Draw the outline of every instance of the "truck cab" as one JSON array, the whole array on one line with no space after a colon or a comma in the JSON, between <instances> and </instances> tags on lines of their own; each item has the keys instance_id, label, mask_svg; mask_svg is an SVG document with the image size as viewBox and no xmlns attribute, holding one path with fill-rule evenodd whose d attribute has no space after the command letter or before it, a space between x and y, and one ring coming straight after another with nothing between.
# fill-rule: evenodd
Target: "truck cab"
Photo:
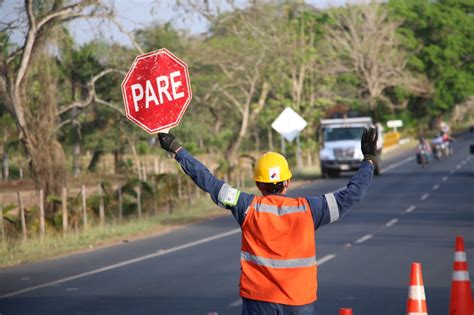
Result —
<instances>
[{"instance_id":1,"label":"truck cab","mask_svg":"<svg viewBox=\"0 0 474 315\"><path fill-rule=\"evenodd\" d=\"M361 137L364 129L373 126L372 118L368 117L358 117L356 118L326 119L321 120L321 125L320 140L321 146L319 154L320 158L321 173L323 177L337 177L341 172L348 171L354 171L358 169L362 163L363 157L361 149ZM374 174L379 175L380 173L379 161L383 145L383 138L381 125L376 126L378 134L377 150Z\"/></svg>"}]
</instances>

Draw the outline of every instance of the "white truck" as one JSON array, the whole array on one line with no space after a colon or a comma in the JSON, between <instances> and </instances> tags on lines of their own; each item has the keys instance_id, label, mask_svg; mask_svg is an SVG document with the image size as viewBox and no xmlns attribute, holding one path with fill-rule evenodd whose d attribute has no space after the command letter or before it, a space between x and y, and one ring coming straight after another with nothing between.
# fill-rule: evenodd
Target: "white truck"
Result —
<instances>
[{"instance_id":1,"label":"white truck","mask_svg":"<svg viewBox=\"0 0 474 315\"><path fill-rule=\"evenodd\" d=\"M321 127L320 138L320 160L321 172L323 177L336 177L343 171L353 171L359 168L363 159L363 155L361 149L361 138L364 128L368 128L375 125L370 117L358 117L356 118L326 119L321 120L320 129ZM379 162L383 146L383 127L378 123L375 127L378 133L377 152L374 174L379 176L380 172Z\"/></svg>"}]
</instances>

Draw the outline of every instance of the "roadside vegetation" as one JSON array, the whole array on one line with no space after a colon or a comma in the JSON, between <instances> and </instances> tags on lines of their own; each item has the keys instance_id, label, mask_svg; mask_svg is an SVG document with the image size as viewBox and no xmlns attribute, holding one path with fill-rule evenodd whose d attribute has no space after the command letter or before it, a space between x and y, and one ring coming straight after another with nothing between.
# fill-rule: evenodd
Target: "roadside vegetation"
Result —
<instances>
[{"instance_id":1,"label":"roadside vegetation","mask_svg":"<svg viewBox=\"0 0 474 315\"><path fill-rule=\"evenodd\" d=\"M280 136L271 129L271 123L285 107L290 106L309 123L301 135L304 168L294 171L303 178L318 176L318 148L317 129L321 118L356 113L370 116L380 123L399 118L405 123L402 131L414 137L435 132L442 119L453 126L472 123L474 119L474 3L464 0L391 0L381 3L354 4L341 7L316 8L308 4L290 1L252 2L239 7L229 0L224 11L217 5L220 1L176 1L176 10L205 19L210 27L204 34L195 35L175 27L172 22L158 21L127 32L108 1L27 1L17 4L18 17L0 24L0 153L2 157L0 202L3 245L0 265L40 258L41 249L48 253L45 257L122 239L127 234L145 234L163 226L167 218L181 218L185 222L213 213L194 203L202 197L163 152L156 147L156 139L125 119L120 85L136 55L166 47L188 64L194 97L179 126L172 130L190 152L204 158L207 166L218 176L240 187L249 186L252 163L263 150L280 151ZM106 35L79 46L72 35L70 21L91 20L103 22L124 33L131 40L128 45L108 40ZM286 143L286 152L291 164L296 165L296 143Z\"/></svg>"},{"instance_id":2,"label":"roadside vegetation","mask_svg":"<svg viewBox=\"0 0 474 315\"><path fill-rule=\"evenodd\" d=\"M5 242L0 244L0 267L3 267L55 257L79 251L91 250L102 246L132 241L146 236L150 236L165 232L181 226L207 218L213 217L226 214L225 210L217 208L207 197L201 197L194 201L193 207L183 206L175 210L172 214L166 213L145 217L140 219L136 218L120 224L111 222L103 226L95 225L84 231L63 234L50 228L43 238L36 237L23 241L13 241Z\"/></svg>"}]
</instances>

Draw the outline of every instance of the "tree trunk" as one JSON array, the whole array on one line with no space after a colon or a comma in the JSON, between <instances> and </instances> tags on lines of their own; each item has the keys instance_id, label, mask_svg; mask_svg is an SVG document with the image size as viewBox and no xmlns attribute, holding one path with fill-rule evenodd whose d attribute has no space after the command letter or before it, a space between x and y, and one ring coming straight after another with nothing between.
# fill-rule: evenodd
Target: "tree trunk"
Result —
<instances>
[{"instance_id":1,"label":"tree trunk","mask_svg":"<svg viewBox=\"0 0 474 315\"><path fill-rule=\"evenodd\" d=\"M121 162L121 155L118 149L113 151L114 161L114 166L113 173L115 174L119 173L120 166Z\"/></svg>"},{"instance_id":2,"label":"tree trunk","mask_svg":"<svg viewBox=\"0 0 474 315\"><path fill-rule=\"evenodd\" d=\"M2 176L3 180L7 181L9 178L9 157L5 147L2 158Z\"/></svg>"},{"instance_id":3,"label":"tree trunk","mask_svg":"<svg viewBox=\"0 0 474 315\"><path fill-rule=\"evenodd\" d=\"M96 149L93 151L93 155L88 167L88 170L91 171L95 171L97 167L97 165L100 160L100 158L104 151Z\"/></svg>"},{"instance_id":4,"label":"tree trunk","mask_svg":"<svg viewBox=\"0 0 474 315\"><path fill-rule=\"evenodd\" d=\"M274 150L273 143L273 136L272 129L271 127L267 129L268 145L269 151L273 151Z\"/></svg>"},{"instance_id":5,"label":"tree trunk","mask_svg":"<svg viewBox=\"0 0 474 315\"><path fill-rule=\"evenodd\" d=\"M80 158L80 154L81 150L79 142L75 141L77 142L73 145L73 175L76 179L79 176L81 168Z\"/></svg>"},{"instance_id":6,"label":"tree trunk","mask_svg":"<svg viewBox=\"0 0 474 315\"><path fill-rule=\"evenodd\" d=\"M236 139L231 144L228 148L225 153L225 157L231 168L236 164L238 159L237 154L237 152L240 148L242 142L247 132L249 120L249 108L247 107L244 111L242 117L240 130L238 135Z\"/></svg>"},{"instance_id":7,"label":"tree trunk","mask_svg":"<svg viewBox=\"0 0 474 315\"><path fill-rule=\"evenodd\" d=\"M54 195L59 196L62 192L62 188L67 186L67 172L64 152L60 143L54 138L41 136L43 135L39 131L32 135L25 133L22 140L25 148L26 154L29 159L29 168L35 179L37 188L44 190L45 196ZM56 210L55 206L52 204L46 205L45 213L46 217L51 218Z\"/></svg>"},{"instance_id":8,"label":"tree trunk","mask_svg":"<svg viewBox=\"0 0 474 315\"><path fill-rule=\"evenodd\" d=\"M253 132L253 136L255 140L255 148L257 152L260 152L260 140L258 130L255 129Z\"/></svg>"},{"instance_id":9,"label":"tree trunk","mask_svg":"<svg viewBox=\"0 0 474 315\"><path fill-rule=\"evenodd\" d=\"M235 140L231 144L226 151L225 156L229 164L231 169L234 167L238 160L237 153L248 130L249 125L254 123L257 119L258 115L263 108L269 92L270 90L270 85L265 80L262 85L257 105L250 114L250 102L246 104L243 104L242 116L239 134Z\"/></svg>"}]
</instances>

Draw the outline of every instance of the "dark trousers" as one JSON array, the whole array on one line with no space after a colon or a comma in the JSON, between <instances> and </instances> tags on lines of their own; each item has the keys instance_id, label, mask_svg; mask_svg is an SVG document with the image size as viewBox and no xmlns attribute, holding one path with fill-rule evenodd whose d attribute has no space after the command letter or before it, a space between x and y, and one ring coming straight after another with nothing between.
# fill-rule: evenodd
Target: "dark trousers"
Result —
<instances>
[{"instance_id":1,"label":"dark trousers","mask_svg":"<svg viewBox=\"0 0 474 315\"><path fill-rule=\"evenodd\" d=\"M294 306L260 301L242 298L243 304L242 311L242 315L315 315L314 307L313 303L298 306Z\"/></svg>"}]
</instances>

